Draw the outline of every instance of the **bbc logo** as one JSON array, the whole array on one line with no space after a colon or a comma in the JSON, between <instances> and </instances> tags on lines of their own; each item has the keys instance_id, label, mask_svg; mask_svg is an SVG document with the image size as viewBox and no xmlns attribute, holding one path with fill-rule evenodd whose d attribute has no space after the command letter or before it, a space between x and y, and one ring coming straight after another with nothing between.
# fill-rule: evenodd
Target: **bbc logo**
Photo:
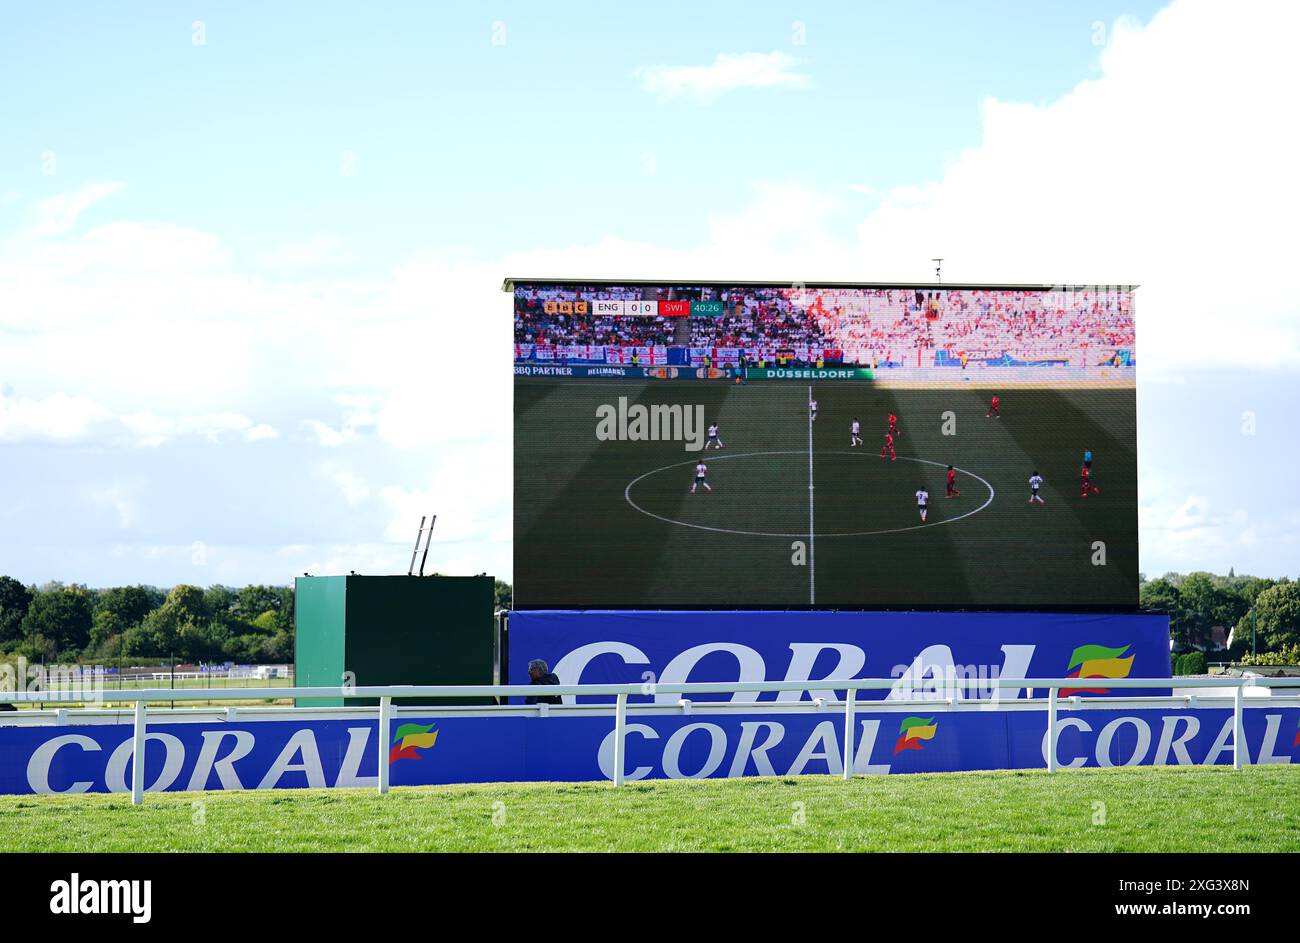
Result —
<instances>
[{"instance_id":1,"label":"bbc logo","mask_svg":"<svg viewBox=\"0 0 1300 943\"><path fill-rule=\"evenodd\" d=\"M563 315L586 315L588 311L588 302L582 301L551 300L544 302L543 309L545 314L552 315L558 314Z\"/></svg>"}]
</instances>

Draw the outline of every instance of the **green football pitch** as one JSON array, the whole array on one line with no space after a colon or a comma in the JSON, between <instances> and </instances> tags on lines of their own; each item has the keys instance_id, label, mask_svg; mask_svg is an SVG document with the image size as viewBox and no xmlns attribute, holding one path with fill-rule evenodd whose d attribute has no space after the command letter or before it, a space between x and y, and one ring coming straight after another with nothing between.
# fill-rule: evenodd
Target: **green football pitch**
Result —
<instances>
[{"instance_id":1,"label":"green football pitch","mask_svg":"<svg viewBox=\"0 0 1300 943\"><path fill-rule=\"evenodd\" d=\"M1043 607L1131 606L1137 603L1136 393L1131 389L1008 389L1001 392L1001 417L987 417L990 391L972 388L901 390L857 382L765 382L633 381L515 378L515 605L522 607ZM682 441L604 441L596 436L598 409L618 407L623 404L701 406L706 423L718 422L723 448L692 452ZM1085 447L1094 452L1093 478L1101 493L1081 497L1080 468ZM890 412L898 415L897 461L881 458ZM1042 504L1028 504L1028 479L1036 471L1043 477ZM689 491L702 456L711 490ZM928 520L922 524L914 495L922 487L930 493ZM945 496L946 468L956 467L958 497ZM850 423L861 421L863 446L850 446ZM809 398L818 402L817 420L810 420Z\"/></svg>"}]
</instances>

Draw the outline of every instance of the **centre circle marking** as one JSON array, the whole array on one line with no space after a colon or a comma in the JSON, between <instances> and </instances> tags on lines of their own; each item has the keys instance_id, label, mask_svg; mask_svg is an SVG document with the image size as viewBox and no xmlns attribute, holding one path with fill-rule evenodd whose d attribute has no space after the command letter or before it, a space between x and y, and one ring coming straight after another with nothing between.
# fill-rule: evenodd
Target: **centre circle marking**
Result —
<instances>
[{"instance_id":1,"label":"centre circle marking","mask_svg":"<svg viewBox=\"0 0 1300 943\"><path fill-rule=\"evenodd\" d=\"M749 536L796 538L809 536L808 532L781 533L722 528L681 521L656 514L638 505L631 495L632 489L641 481L659 473L675 468L695 465L699 459L692 459L656 468L635 478L626 485L624 496L631 507L644 515L673 525L713 532ZM904 532L952 524L981 512L991 504L995 496L995 489L986 479L968 470L953 465L954 470L977 480L988 489L988 497L979 507L953 518L904 527L852 532L817 532L816 536L825 538L870 536ZM791 455L806 456L809 451L800 449L734 453L712 456L709 461L776 455ZM946 468L945 463L899 455L900 460ZM814 453L824 455L852 455L859 454L841 449L828 452Z\"/></svg>"}]
</instances>

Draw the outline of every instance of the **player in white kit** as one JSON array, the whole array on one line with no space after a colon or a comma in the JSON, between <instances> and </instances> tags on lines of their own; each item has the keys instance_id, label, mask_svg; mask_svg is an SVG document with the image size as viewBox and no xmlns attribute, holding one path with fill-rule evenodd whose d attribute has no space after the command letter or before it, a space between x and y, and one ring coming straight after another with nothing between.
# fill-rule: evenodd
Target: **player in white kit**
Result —
<instances>
[{"instance_id":1,"label":"player in white kit","mask_svg":"<svg viewBox=\"0 0 1300 943\"><path fill-rule=\"evenodd\" d=\"M719 449L723 447L718 434L718 423L713 423L708 427L707 440L705 446L706 450L711 445Z\"/></svg>"},{"instance_id":2,"label":"player in white kit","mask_svg":"<svg viewBox=\"0 0 1300 943\"><path fill-rule=\"evenodd\" d=\"M922 523L926 522L928 507L928 491L922 486L916 493L917 506Z\"/></svg>"},{"instance_id":3,"label":"player in white kit","mask_svg":"<svg viewBox=\"0 0 1300 943\"><path fill-rule=\"evenodd\" d=\"M862 440L860 436L860 423L857 417L854 417L851 424L851 448L862 444Z\"/></svg>"},{"instance_id":4,"label":"player in white kit","mask_svg":"<svg viewBox=\"0 0 1300 943\"><path fill-rule=\"evenodd\" d=\"M816 399L810 399L809 405L810 411L810 421L816 421L818 406Z\"/></svg>"},{"instance_id":5,"label":"player in white kit","mask_svg":"<svg viewBox=\"0 0 1300 943\"><path fill-rule=\"evenodd\" d=\"M1029 480L1030 489L1031 489L1028 503L1032 504L1036 501L1040 504L1045 504L1045 502L1039 494L1039 490L1044 480L1035 469Z\"/></svg>"},{"instance_id":6,"label":"player in white kit","mask_svg":"<svg viewBox=\"0 0 1300 943\"><path fill-rule=\"evenodd\" d=\"M706 490L711 491L711 486L706 482L707 466L702 460L696 465L696 473L694 482L691 487L690 493L694 495L698 486L703 486Z\"/></svg>"}]
</instances>

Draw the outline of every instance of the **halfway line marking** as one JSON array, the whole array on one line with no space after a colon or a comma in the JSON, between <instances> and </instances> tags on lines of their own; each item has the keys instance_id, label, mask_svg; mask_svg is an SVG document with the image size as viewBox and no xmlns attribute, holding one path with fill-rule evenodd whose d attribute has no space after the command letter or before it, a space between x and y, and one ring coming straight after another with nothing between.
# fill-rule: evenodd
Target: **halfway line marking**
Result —
<instances>
[{"instance_id":1,"label":"halfway line marking","mask_svg":"<svg viewBox=\"0 0 1300 943\"><path fill-rule=\"evenodd\" d=\"M813 449L813 420L811 408L812 400L812 385L808 386L809 407L808 428L809 503L809 547L810 605L815 604L815 551L814 494Z\"/></svg>"}]
</instances>

